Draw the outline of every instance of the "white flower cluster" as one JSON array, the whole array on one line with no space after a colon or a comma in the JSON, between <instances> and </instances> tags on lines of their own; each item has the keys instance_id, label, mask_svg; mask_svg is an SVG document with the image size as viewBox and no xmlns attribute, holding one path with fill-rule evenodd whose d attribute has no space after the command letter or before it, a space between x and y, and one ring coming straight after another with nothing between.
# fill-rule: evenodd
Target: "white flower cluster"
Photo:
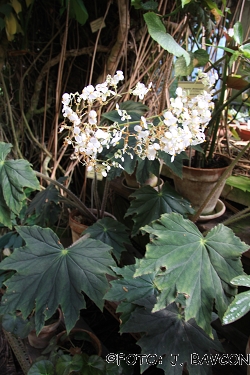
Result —
<instances>
[{"instance_id":1,"label":"white flower cluster","mask_svg":"<svg viewBox=\"0 0 250 375\"><path fill-rule=\"evenodd\" d=\"M135 153L143 159L147 157L150 161L157 158L160 151L170 154L174 160L175 155L180 153L190 146L204 142L205 138L204 131L211 117L211 113L213 109L212 92L204 91L195 97L189 98L188 93L179 88L176 91L176 98L170 98L170 107L161 114L147 119L142 116L140 121L131 122L131 116L116 103L117 112L123 122L122 126L116 122L108 126L100 126L100 118L102 107L114 98L122 96L117 91L117 86L124 78L123 71L117 71L113 77L107 76L106 81L95 86L89 85L83 89L81 93L70 94L66 93L62 96L64 122L59 130L69 129L69 134L65 139L66 143L74 145L73 157L81 160L89 169L96 168L98 161L98 156L104 148L109 149L123 139L123 148L114 152L113 159L102 161L104 168L102 173L106 177L111 165L122 168L115 158L123 160L123 155L127 152L132 158ZM148 87L139 82L129 93L143 99L151 87L151 83ZM200 73L198 78L210 86L206 73ZM129 146L129 137L135 137L137 146ZM133 132L129 131L131 124L135 124ZM157 124L152 122L153 117L159 119Z\"/></svg>"},{"instance_id":2,"label":"white flower cluster","mask_svg":"<svg viewBox=\"0 0 250 375\"><path fill-rule=\"evenodd\" d=\"M180 88L177 88L176 93L176 98L170 98L171 105L167 110L163 112L163 125L161 122L157 127L147 121L143 116L140 126L136 125L134 129L137 133L136 137L138 141L137 145L143 152L141 156L146 157L150 160L157 158L157 153L159 150L167 153L172 156L171 160L173 161L175 155L180 153L188 147L204 142L205 138L204 131L211 117L211 111L213 106L211 94L205 91L193 98L188 99L188 94Z\"/></svg>"}]
</instances>

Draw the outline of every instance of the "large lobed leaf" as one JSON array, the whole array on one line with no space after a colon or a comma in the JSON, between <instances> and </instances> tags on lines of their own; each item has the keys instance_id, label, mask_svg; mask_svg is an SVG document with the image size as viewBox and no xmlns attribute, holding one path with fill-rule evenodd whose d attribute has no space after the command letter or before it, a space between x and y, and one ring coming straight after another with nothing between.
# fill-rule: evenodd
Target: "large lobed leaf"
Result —
<instances>
[{"instance_id":1,"label":"large lobed leaf","mask_svg":"<svg viewBox=\"0 0 250 375\"><path fill-rule=\"evenodd\" d=\"M51 225L48 224L55 224L58 219L61 208L59 205L60 200L62 200L62 196L60 194L58 189L51 183L47 188L37 193L30 203L26 212L26 215L31 215L34 211L36 214L35 224L38 224L43 227Z\"/></svg>"},{"instance_id":2,"label":"large lobed leaf","mask_svg":"<svg viewBox=\"0 0 250 375\"><path fill-rule=\"evenodd\" d=\"M199 326L210 335L212 334L210 323L214 303L221 319L237 289L230 284L233 277L243 274L240 256L249 247L235 236L232 230L220 224L214 228L204 237L192 222L185 219L179 214L172 213L162 215L160 220L155 221L150 225L141 229L150 234L151 241L147 246L145 257L137 262L135 277L145 274L157 272L154 282L156 286L161 292L153 311L158 311L176 299L177 295L181 293L186 296L185 316L187 320L194 318Z\"/></svg>"},{"instance_id":3,"label":"large lobed leaf","mask_svg":"<svg viewBox=\"0 0 250 375\"><path fill-rule=\"evenodd\" d=\"M112 269L118 276L122 276L122 278L118 278L110 282L112 288L109 289L104 298L111 301L117 301L119 302L125 300L131 303L135 303L137 300L151 296L157 294L157 290L154 284L155 273L151 274L143 275L138 277L134 277L135 269L135 265L129 265L122 268L112 267Z\"/></svg>"},{"instance_id":4,"label":"large lobed leaf","mask_svg":"<svg viewBox=\"0 0 250 375\"><path fill-rule=\"evenodd\" d=\"M103 297L109 286L106 274L113 274L109 267L116 265L110 253L111 247L99 241L84 237L68 248L64 249L55 233L51 230L35 226L31 227L16 227L18 232L26 243L26 245L14 251L12 255L2 261L0 265L0 269L17 271L11 278L6 281L7 291L0 307L0 314L21 310L24 320L35 307L35 320L37 334L41 330L45 321L51 317L59 305L62 307L67 332L73 328L79 316L79 311L85 307L85 301L82 291L88 295L101 310L103 306Z\"/></svg>"},{"instance_id":5,"label":"large lobed leaf","mask_svg":"<svg viewBox=\"0 0 250 375\"><path fill-rule=\"evenodd\" d=\"M25 160L20 159L16 160L8 159L6 160L7 154L11 151L12 145L0 141L0 208L1 206L0 220L3 224L11 228L11 212L17 215L19 214L23 206L23 202L26 198L24 187L28 187L34 190L40 190L39 183L34 172L31 168L30 164Z\"/></svg>"},{"instance_id":6,"label":"large lobed leaf","mask_svg":"<svg viewBox=\"0 0 250 375\"><path fill-rule=\"evenodd\" d=\"M201 365L192 365L191 360L191 355L195 353L200 358L207 354L209 349L223 350L217 338L213 340L195 323L194 318L188 321L184 321L182 314L175 303L172 304L160 311L153 313L151 311L155 301L152 297L147 303L141 307L137 307L132 313L129 319L121 327L121 332L140 332L142 336L136 343L141 347L143 354L149 355L155 354L159 362L156 367L162 368L166 375L181 375L183 372L183 365L186 363L190 375L211 374L211 368L204 363ZM145 360L141 369L143 372L148 366Z\"/></svg>"},{"instance_id":7,"label":"large lobed leaf","mask_svg":"<svg viewBox=\"0 0 250 375\"><path fill-rule=\"evenodd\" d=\"M167 182L162 187L160 191L158 191L150 186L144 186L138 190L129 196L136 199L131 200L130 206L127 211L125 217L132 215L132 218L134 222L133 230L132 231L132 235L136 235L143 226L150 223L155 220L160 218L161 215L165 213L170 213L174 211L183 215L186 215L194 213L190 203L179 195Z\"/></svg>"},{"instance_id":8,"label":"large lobed leaf","mask_svg":"<svg viewBox=\"0 0 250 375\"><path fill-rule=\"evenodd\" d=\"M125 244L130 244L129 236L128 235L126 226L119 222L111 218L107 217L97 221L95 224L94 224L84 231L84 234L89 234L91 238L99 240L112 247L112 252L119 263L121 256L123 251L126 251Z\"/></svg>"}]
</instances>

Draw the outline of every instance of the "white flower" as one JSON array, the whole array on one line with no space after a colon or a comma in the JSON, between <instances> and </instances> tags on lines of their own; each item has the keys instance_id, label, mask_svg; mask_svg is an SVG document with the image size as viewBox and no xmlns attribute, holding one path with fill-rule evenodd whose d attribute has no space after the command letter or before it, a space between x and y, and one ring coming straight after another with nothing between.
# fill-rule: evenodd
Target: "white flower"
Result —
<instances>
[{"instance_id":1,"label":"white flower","mask_svg":"<svg viewBox=\"0 0 250 375\"><path fill-rule=\"evenodd\" d=\"M152 85L151 83L148 87L148 88L142 83L138 82L136 85L136 87L130 92L135 96L139 96L139 99L144 99L144 97L150 89Z\"/></svg>"},{"instance_id":2,"label":"white flower","mask_svg":"<svg viewBox=\"0 0 250 375\"><path fill-rule=\"evenodd\" d=\"M140 132L142 129L142 127L138 125L137 124L134 128L134 129L136 132Z\"/></svg>"},{"instance_id":3,"label":"white flower","mask_svg":"<svg viewBox=\"0 0 250 375\"><path fill-rule=\"evenodd\" d=\"M72 112L72 113L68 115L69 120L75 124L73 125L78 125L80 124L80 120L78 116L75 112Z\"/></svg>"},{"instance_id":4,"label":"white flower","mask_svg":"<svg viewBox=\"0 0 250 375\"><path fill-rule=\"evenodd\" d=\"M118 113L121 118L121 121L123 121L131 119L131 116L127 114L127 111L125 110L121 110L119 107L118 102L116 105L116 109Z\"/></svg>"},{"instance_id":5,"label":"white flower","mask_svg":"<svg viewBox=\"0 0 250 375\"><path fill-rule=\"evenodd\" d=\"M176 90L176 95L178 96L182 96L183 92L182 88L180 87L179 86Z\"/></svg>"},{"instance_id":6,"label":"white flower","mask_svg":"<svg viewBox=\"0 0 250 375\"><path fill-rule=\"evenodd\" d=\"M109 134L108 133L103 131L102 129L98 129L95 133L95 137L98 139L105 139L109 137Z\"/></svg>"},{"instance_id":7,"label":"white flower","mask_svg":"<svg viewBox=\"0 0 250 375\"><path fill-rule=\"evenodd\" d=\"M62 97L62 103L67 106L69 105L70 101L70 94L66 93L64 93Z\"/></svg>"},{"instance_id":8,"label":"white flower","mask_svg":"<svg viewBox=\"0 0 250 375\"><path fill-rule=\"evenodd\" d=\"M142 124L145 129L148 129L148 125L145 117L143 116L141 116L141 120Z\"/></svg>"},{"instance_id":9,"label":"white flower","mask_svg":"<svg viewBox=\"0 0 250 375\"><path fill-rule=\"evenodd\" d=\"M97 114L95 110L91 110L89 113L89 117L88 115L89 120L89 124L93 125L97 123Z\"/></svg>"},{"instance_id":10,"label":"white flower","mask_svg":"<svg viewBox=\"0 0 250 375\"><path fill-rule=\"evenodd\" d=\"M168 111L163 113L164 121L165 124L170 126L171 125L176 124L177 122L177 118L171 113L173 112Z\"/></svg>"},{"instance_id":11,"label":"white flower","mask_svg":"<svg viewBox=\"0 0 250 375\"><path fill-rule=\"evenodd\" d=\"M79 127L77 126L75 126L74 129L74 134L78 135L80 132L81 131Z\"/></svg>"},{"instance_id":12,"label":"white flower","mask_svg":"<svg viewBox=\"0 0 250 375\"><path fill-rule=\"evenodd\" d=\"M121 70L117 70L119 71L116 71L116 75L113 77L115 77L119 80L117 81L120 81L124 80L124 75L122 71Z\"/></svg>"}]
</instances>

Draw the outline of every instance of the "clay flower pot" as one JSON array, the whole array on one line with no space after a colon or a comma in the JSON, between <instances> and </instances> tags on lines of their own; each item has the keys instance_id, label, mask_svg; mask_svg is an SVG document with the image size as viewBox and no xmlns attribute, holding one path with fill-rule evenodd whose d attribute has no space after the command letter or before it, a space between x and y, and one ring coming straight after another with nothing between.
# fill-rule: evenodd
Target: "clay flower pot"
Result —
<instances>
[{"instance_id":1,"label":"clay flower pot","mask_svg":"<svg viewBox=\"0 0 250 375\"><path fill-rule=\"evenodd\" d=\"M220 156L224 159L227 166L220 168L195 168L191 167L183 166L183 178L177 177L179 176L174 176L175 189L180 195L189 200L193 208L197 211L201 205L205 200L208 196L211 191L215 186L221 176L224 172L231 161L230 159L224 156ZM202 215L209 215L213 213L225 184L226 179L218 188L211 199L207 204L202 212Z\"/></svg>"},{"instance_id":2,"label":"clay flower pot","mask_svg":"<svg viewBox=\"0 0 250 375\"><path fill-rule=\"evenodd\" d=\"M96 335L92 332L84 329L79 328L75 328L71 330L69 334L65 331L60 332L57 336L57 345L63 348L67 347L67 352L68 352L72 355L77 354L81 354L82 352L82 346L85 341L89 341L94 349L97 355L101 357L102 351L102 346L100 341ZM87 334L89 338L88 340L81 339L76 337L76 334Z\"/></svg>"},{"instance_id":3,"label":"clay flower pot","mask_svg":"<svg viewBox=\"0 0 250 375\"><path fill-rule=\"evenodd\" d=\"M57 334L58 332L57 330L59 326L63 319L63 315L61 310L59 307L57 310L57 314L56 321L48 325L44 326L38 336L36 335L36 331L34 330L31 331L28 336L28 341L31 346L35 348L41 349L47 347L51 338Z\"/></svg>"},{"instance_id":4,"label":"clay flower pot","mask_svg":"<svg viewBox=\"0 0 250 375\"><path fill-rule=\"evenodd\" d=\"M247 123L240 123L240 124L236 129L238 134L242 140L249 141L250 139L250 128Z\"/></svg>"}]
</instances>

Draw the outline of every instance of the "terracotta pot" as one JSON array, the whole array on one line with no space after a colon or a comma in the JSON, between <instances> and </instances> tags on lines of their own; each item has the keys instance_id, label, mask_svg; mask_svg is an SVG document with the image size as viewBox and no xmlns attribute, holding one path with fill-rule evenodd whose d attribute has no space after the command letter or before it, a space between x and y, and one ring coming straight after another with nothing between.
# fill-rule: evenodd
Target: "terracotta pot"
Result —
<instances>
[{"instance_id":1,"label":"terracotta pot","mask_svg":"<svg viewBox=\"0 0 250 375\"><path fill-rule=\"evenodd\" d=\"M85 224L81 222L83 218L83 216L77 209L72 211L71 212L69 216L69 225L71 229L72 237L72 241L74 242L78 240L83 232L85 230L91 225L94 223L89 223L91 222ZM116 220L116 218L111 214L105 211L104 213L104 217L110 217ZM95 209L91 209L91 211L95 214L97 214L97 210Z\"/></svg>"},{"instance_id":2,"label":"terracotta pot","mask_svg":"<svg viewBox=\"0 0 250 375\"><path fill-rule=\"evenodd\" d=\"M135 172L132 174L131 175L124 171L123 172L125 180L125 181L124 185L129 188L136 189L140 188L141 185L137 182L136 178L136 174ZM152 174L151 174L149 178L145 181L144 185L149 185L153 187L156 187L158 183L158 178L156 175Z\"/></svg>"},{"instance_id":3,"label":"terracotta pot","mask_svg":"<svg viewBox=\"0 0 250 375\"><path fill-rule=\"evenodd\" d=\"M124 183L123 181L124 186L129 188L136 189L140 188L141 186L148 185L152 187L160 186L159 185L159 180L158 176L154 175L153 173L149 172L149 178L145 181L143 185L141 185L138 181L137 183L136 175L136 171L137 167L136 165L134 172L131 174L127 173L125 170L123 171L124 177ZM159 162L159 176L161 171L162 170L163 162L161 159Z\"/></svg>"},{"instance_id":4,"label":"terracotta pot","mask_svg":"<svg viewBox=\"0 0 250 375\"><path fill-rule=\"evenodd\" d=\"M202 203L203 203L222 175L227 167L210 169L195 168L183 166L183 178L177 177L179 176L174 176L175 189L180 195L189 200L193 208L197 211ZM211 199L207 204L202 212L202 215L212 214L214 210L221 193L224 187L226 179L218 188ZM232 162L230 159L222 155L222 157L228 165Z\"/></svg>"},{"instance_id":5,"label":"terracotta pot","mask_svg":"<svg viewBox=\"0 0 250 375\"><path fill-rule=\"evenodd\" d=\"M58 315L57 319L54 323L44 326L38 336L36 335L36 331L34 330L31 331L28 336L28 341L31 346L35 348L41 349L47 347L51 338L57 334L57 330L59 326L63 319L63 315L61 309L58 308L57 311L58 311Z\"/></svg>"},{"instance_id":6,"label":"terracotta pot","mask_svg":"<svg viewBox=\"0 0 250 375\"><path fill-rule=\"evenodd\" d=\"M69 342L71 343L75 334L80 333L87 333L90 339L90 341L95 350L97 355L101 357L102 351L102 346L100 341L96 335L92 332L84 329L79 328L75 328L71 330L69 334L67 334L66 330L61 332L57 335L57 345L63 347L65 346L65 343ZM81 347L78 346L79 342L76 346L73 342L72 348L67 349L72 355L77 354L81 354L82 350L81 351ZM82 342L86 341L84 339L82 340L76 340L79 341L84 341Z\"/></svg>"},{"instance_id":7,"label":"terracotta pot","mask_svg":"<svg viewBox=\"0 0 250 375\"><path fill-rule=\"evenodd\" d=\"M241 123L239 127L238 125L236 129L238 134L242 140L249 141L250 139L250 128L249 128L247 123Z\"/></svg>"}]
</instances>

